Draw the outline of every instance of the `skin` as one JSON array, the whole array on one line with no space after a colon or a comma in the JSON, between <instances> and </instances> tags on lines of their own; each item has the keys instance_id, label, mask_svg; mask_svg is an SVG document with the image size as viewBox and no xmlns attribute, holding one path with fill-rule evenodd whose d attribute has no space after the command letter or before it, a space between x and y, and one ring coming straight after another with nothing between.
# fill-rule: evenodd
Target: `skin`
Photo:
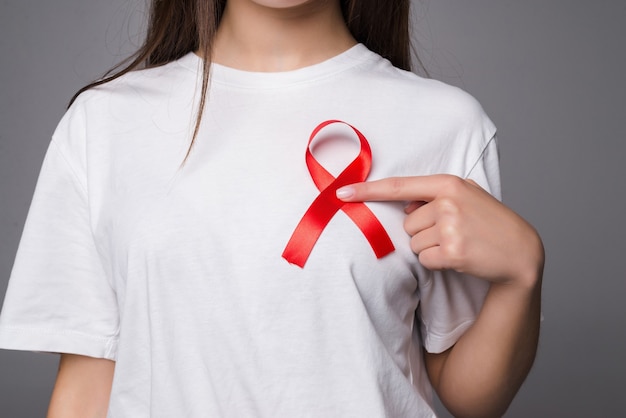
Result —
<instances>
[{"instance_id":1,"label":"skin","mask_svg":"<svg viewBox=\"0 0 626 418\"><path fill-rule=\"evenodd\" d=\"M214 43L213 62L248 71L288 71L317 63L332 57L357 44L345 25L338 2L325 0L228 0ZM106 417L115 365L112 361L70 354L61 354L59 369L48 412L48 418L93 418Z\"/></svg>"},{"instance_id":2,"label":"skin","mask_svg":"<svg viewBox=\"0 0 626 418\"><path fill-rule=\"evenodd\" d=\"M109 360L69 354L62 354L60 359L59 368L48 411L47 418L105 418L107 413L110 395L115 363Z\"/></svg>"},{"instance_id":3,"label":"skin","mask_svg":"<svg viewBox=\"0 0 626 418\"><path fill-rule=\"evenodd\" d=\"M336 196L345 201L409 201L404 227L411 240L411 247L425 267L434 270L450 269L475 276L490 282L490 288L483 306L475 323L457 342L453 347L442 353L425 353L425 361L430 380L445 406L457 417L497 417L503 415L530 370L536 353L539 332L540 312L540 294L544 257L543 245L537 233L531 225L472 181L448 175L434 175L419 177L393 178L356 184L339 189Z\"/></svg>"},{"instance_id":4,"label":"skin","mask_svg":"<svg viewBox=\"0 0 626 418\"><path fill-rule=\"evenodd\" d=\"M347 186L338 191L338 197L347 201L408 201L405 229L411 240L411 247L425 267L435 270L451 269L479 277L492 283L484 305L475 323L452 348L442 353L426 353L424 360L432 384L447 408L457 417L497 417L504 413L526 376L534 360L539 332L540 293L544 256L542 242L532 226L471 181L445 175L423 177L393 178ZM321 62L346 50L356 43L344 23L338 0L228 0L214 44L213 62L247 71L288 71ZM57 379L48 412L48 418L106 417L115 362L62 353Z\"/></svg>"},{"instance_id":5,"label":"skin","mask_svg":"<svg viewBox=\"0 0 626 418\"><path fill-rule=\"evenodd\" d=\"M288 71L318 63L337 55L357 44L345 24L338 1L318 0L228 0L214 43L213 61L226 66L249 71L266 72Z\"/></svg>"}]
</instances>

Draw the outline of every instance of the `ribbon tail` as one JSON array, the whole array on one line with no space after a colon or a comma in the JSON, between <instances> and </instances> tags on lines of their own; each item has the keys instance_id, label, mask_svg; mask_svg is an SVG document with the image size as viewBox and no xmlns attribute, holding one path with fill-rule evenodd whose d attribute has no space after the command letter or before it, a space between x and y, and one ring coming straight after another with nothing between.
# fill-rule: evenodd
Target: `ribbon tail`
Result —
<instances>
[{"instance_id":1,"label":"ribbon tail","mask_svg":"<svg viewBox=\"0 0 626 418\"><path fill-rule=\"evenodd\" d=\"M321 193L314 201L307 210L295 229L283 252L282 257L290 263L303 268L315 244L326 226L339 209L345 204L340 201L327 188L326 191Z\"/></svg>"},{"instance_id":2,"label":"ribbon tail","mask_svg":"<svg viewBox=\"0 0 626 418\"><path fill-rule=\"evenodd\" d=\"M346 203L341 209L358 227L368 241L376 256L379 259L396 250L389 236L383 226L378 219L364 203Z\"/></svg>"}]
</instances>

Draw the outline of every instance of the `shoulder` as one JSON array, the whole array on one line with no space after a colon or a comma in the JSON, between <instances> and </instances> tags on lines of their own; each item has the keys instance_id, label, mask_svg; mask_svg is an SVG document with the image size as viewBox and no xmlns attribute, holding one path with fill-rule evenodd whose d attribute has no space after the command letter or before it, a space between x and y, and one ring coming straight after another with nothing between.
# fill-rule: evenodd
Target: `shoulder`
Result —
<instances>
[{"instance_id":1,"label":"shoulder","mask_svg":"<svg viewBox=\"0 0 626 418\"><path fill-rule=\"evenodd\" d=\"M105 147L114 142L128 143L121 138L141 139L151 136L154 130L169 128L173 123L186 124L189 119L178 116L191 114L196 84L196 73L174 61L163 66L129 72L111 81L82 92L67 110L57 126L52 139L68 154L75 154L77 158L84 158L88 147L98 143L100 147ZM179 129L178 125L170 131Z\"/></svg>"},{"instance_id":2,"label":"shoulder","mask_svg":"<svg viewBox=\"0 0 626 418\"><path fill-rule=\"evenodd\" d=\"M87 90L78 95L62 119L59 128L63 128L67 125L80 125L81 121L92 127L104 122L109 125L119 123L126 124L135 120L141 120L155 117L155 112L159 112L165 105L177 106L181 100L189 102L195 91L198 73L177 60L157 67L132 71L112 80Z\"/></svg>"},{"instance_id":3,"label":"shoulder","mask_svg":"<svg viewBox=\"0 0 626 418\"><path fill-rule=\"evenodd\" d=\"M142 108L171 95L181 89L183 85L189 85L195 82L197 73L186 66L180 64L181 59L156 67L131 71L117 78L83 92L78 96L70 109L88 109L101 106L124 106L128 110L137 109L136 105L140 104Z\"/></svg>"},{"instance_id":4,"label":"shoulder","mask_svg":"<svg viewBox=\"0 0 626 418\"><path fill-rule=\"evenodd\" d=\"M478 126L485 127L492 124L482 106L476 98L462 89L434 79L423 77L411 72L394 67L389 61L371 52L372 56L371 63L361 74L361 83L375 95L375 99L391 106L402 116L407 118L418 117L422 121L426 119L433 123L444 123L450 130L462 130ZM492 125L488 130L495 130Z\"/></svg>"},{"instance_id":5,"label":"shoulder","mask_svg":"<svg viewBox=\"0 0 626 418\"><path fill-rule=\"evenodd\" d=\"M483 120L486 116L484 109L477 99L467 92L459 88L434 79L425 78L403 70L393 68L388 70L392 86L392 91L395 98L400 99L407 110L416 109L427 113L433 117L445 117L447 123L454 122L460 125L472 125Z\"/></svg>"}]
</instances>

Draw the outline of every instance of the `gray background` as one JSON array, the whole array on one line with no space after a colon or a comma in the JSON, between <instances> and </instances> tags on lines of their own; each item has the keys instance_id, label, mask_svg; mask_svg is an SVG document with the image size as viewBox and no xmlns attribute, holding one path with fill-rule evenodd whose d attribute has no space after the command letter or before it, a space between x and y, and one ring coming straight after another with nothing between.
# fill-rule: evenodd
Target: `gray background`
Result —
<instances>
[{"instance_id":1,"label":"gray background","mask_svg":"<svg viewBox=\"0 0 626 418\"><path fill-rule=\"evenodd\" d=\"M626 3L622 0L575 1L557 0L546 1L476 0L472 1L424 0L416 4L415 17L419 50L433 77L461 86L478 98L499 128L505 201L535 225L544 238L548 256L544 286L544 321L538 358L535 367L506 417L626 417L626 294L625 193L623 167L626 149ZM140 35L144 7L142 1L97 0L0 0L0 294L3 295L42 159L51 134L72 92L97 76L134 48ZM56 370L56 355L0 351L0 417L43 417Z\"/></svg>"}]
</instances>

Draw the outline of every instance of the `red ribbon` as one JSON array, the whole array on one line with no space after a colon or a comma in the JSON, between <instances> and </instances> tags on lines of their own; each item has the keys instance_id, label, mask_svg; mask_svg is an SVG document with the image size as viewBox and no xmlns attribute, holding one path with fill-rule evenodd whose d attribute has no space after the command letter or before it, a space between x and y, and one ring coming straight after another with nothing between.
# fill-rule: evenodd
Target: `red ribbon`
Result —
<instances>
[{"instance_id":1,"label":"red ribbon","mask_svg":"<svg viewBox=\"0 0 626 418\"><path fill-rule=\"evenodd\" d=\"M393 243L380 222L367 206L361 202L344 202L336 197L336 191L341 187L366 180L371 167L372 157L370 147L364 135L353 126L345 122L337 120L329 120L322 123L315 128L310 136L306 152L306 163L310 174L320 193L307 210L294 231L282 255L288 262L303 268L316 242L327 225L336 213L340 210L347 214L363 233L378 259L394 251ZM360 151L357 157L335 178L314 158L310 150L310 145L317 134L325 127L335 123L341 123L350 127L356 134L360 141Z\"/></svg>"}]
</instances>

